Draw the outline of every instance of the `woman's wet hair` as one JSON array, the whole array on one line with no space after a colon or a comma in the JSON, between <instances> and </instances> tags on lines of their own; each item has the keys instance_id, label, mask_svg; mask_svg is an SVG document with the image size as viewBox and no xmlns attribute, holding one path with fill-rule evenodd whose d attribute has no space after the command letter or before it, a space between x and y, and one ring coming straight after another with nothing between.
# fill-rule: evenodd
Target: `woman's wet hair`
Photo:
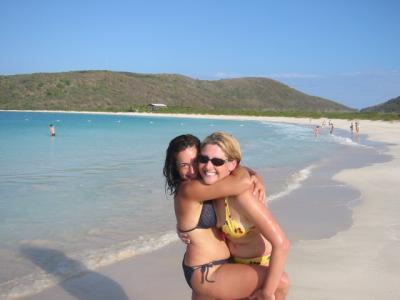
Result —
<instances>
[{"instance_id":1,"label":"woman's wet hair","mask_svg":"<svg viewBox=\"0 0 400 300\"><path fill-rule=\"evenodd\" d=\"M240 144L236 138L229 134L224 132L215 132L208 136L207 136L201 144L201 148L202 148L207 145L216 145L220 147L221 149L225 154L228 160L232 161L236 160L239 164L241 160L241 153Z\"/></svg>"},{"instance_id":2,"label":"woman's wet hair","mask_svg":"<svg viewBox=\"0 0 400 300\"><path fill-rule=\"evenodd\" d=\"M176 195L177 190L179 185L182 181L177 168L177 164L176 157L178 153L188 148L195 147L199 153L200 147L200 140L196 137L190 134L186 134L175 137L170 143L166 151L165 165L164 163L163 174L166 179L165 187L165 191L172 195Z\"/></svg>"}]
</instances>

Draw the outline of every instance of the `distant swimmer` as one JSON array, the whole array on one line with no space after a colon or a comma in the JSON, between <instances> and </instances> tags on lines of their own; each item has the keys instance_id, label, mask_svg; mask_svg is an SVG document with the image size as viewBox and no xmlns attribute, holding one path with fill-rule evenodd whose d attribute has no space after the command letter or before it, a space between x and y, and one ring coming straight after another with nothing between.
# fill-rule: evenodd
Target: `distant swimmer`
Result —
<instances>
[{"instance_id":1,"label":"distant swimmer","mask_svg":"<svg viewBox=\"0 0 400 300\"><path fill-rule=\"evenodd\" d=\"M360 130L359 126L359 122L357 121L356 120L355 125L356 134L359 135L359 130Z\"/></svg>"},{"instance_id":2,"label":"distant swimmer","mask_svg":"<svg viewBox=\"0 0 400 300\"><path fill-rule=\"evenodd\" d=\"M55 136L56 134L56 130L54 125L52 124L50 124L49 127L50 136Z\"/></svg>"},{"instance_id":3,"label":"distant swimmer","mask_svg":"<svg viewBox=\"0 0 400 300\"><path fill-rule=\"evenodd\" d=\"M320 134L320 127L318 124L314 129L314 134L317 138Z\"/></svg>"}]
</instances>

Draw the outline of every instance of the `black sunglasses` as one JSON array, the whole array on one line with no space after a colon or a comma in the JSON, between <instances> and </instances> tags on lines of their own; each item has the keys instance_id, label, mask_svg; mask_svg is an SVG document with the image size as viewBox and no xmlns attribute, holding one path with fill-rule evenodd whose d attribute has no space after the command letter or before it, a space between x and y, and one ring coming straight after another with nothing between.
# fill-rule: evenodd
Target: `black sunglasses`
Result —
<instances>
[{"instance_id":1,"label":"black sunglasses","mask_svg":"<svg viewBox=\"0 0 400 300\"><path fill-rule=\"evenodd\" d=\"M210 161L215 166L221 166L225 164L228 160L226 160L219 158L211 158L211 160L208 156L204 155L198 155L197 159L199 163L203 163L206 164Z\"/></svg>"}]
</instances>

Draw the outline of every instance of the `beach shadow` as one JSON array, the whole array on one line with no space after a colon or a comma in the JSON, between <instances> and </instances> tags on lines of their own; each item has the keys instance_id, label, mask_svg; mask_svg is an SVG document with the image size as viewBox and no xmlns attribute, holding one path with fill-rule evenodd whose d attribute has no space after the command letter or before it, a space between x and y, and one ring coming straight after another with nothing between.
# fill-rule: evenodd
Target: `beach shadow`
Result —
<instances>
[{"instance_id":1,"label":"beach shadow","mask_svg":"<svg viewBox=\"0 0 400 300\"><path fill-rule=\"evenodd\" d=\"M19 249L23 255L48 274L55 276L60 281L58 285L75 298L81 300L107 300L111 299L120 300L130 300L119 283L99 273L87 269L82 263L67 256L62 252L58 250L40 247L28 246L23 246Z\"/></svg>"}]
</instances>

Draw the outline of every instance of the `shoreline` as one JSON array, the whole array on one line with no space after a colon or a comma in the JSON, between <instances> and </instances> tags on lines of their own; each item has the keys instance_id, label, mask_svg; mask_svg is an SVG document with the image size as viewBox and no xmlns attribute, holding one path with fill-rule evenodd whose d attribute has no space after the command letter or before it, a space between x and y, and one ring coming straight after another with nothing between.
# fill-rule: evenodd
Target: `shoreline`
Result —
<instances>
[{"instance_id":1,"label":"shoreline","mask_svg":"<svg viewBox=\"0 0 400 300\"><path fill-rule=\"evenodd\" d=\"M349 190L347 186L338 186L331 180L331 176L332 171L326 170L331 167L317 162L316 164L310 165L300 171L309 171L311 174L305 175L305 179L301 179L301 184L277 201L274 200L269 203L272 213L279 219L282 226L289 226L290 238L292 245L300 239L317 239L329 237L338 232L347 229L351 224L351 211L346 207L354 198L354 192ZM91 278L105 276L122 285L123 289L132 287L124 278L120 278L120 274L132 272L136 281L140 280L138 273L133 270L138 269L137 264L155 265L155 257L159 255L166 257L166 252L170 252L168 248L173 247L177 253L181 253L185 247L179 243L173 242L162 249L145 253L128 258L120 262L115 262L109 265L95 269L85 270L88 274L83 275L81 278ZM317 207L315 202L311 203L301 194L304 190L308 193L315 188L316 184L313 179L315 176L319 185L323 184L325 189L329 186L335 190L340 189L338 192L341 196L341 200L335 201L317 201ZM326 226L319 226L318 230L309 226L305 226L303 221L296 218L297 210L305 211L308 208L312 212L317 211L333 221ZM56 297L44 296L50 293L65 293L66 286L68 286L74 282L73 286L76 288L83 285L88 279L82 281L73 279L67 280L68 284L64 282L59 283L58 287L50 287L50 291L43 290L38 298L30 296L26 299L51 299ZM182 283L181 290L188 290L182 276L180 266L179 266L182 255L176 258L174 263L170 265L167 269L173 269L178 266L177 271L173 274L167 274L167 276L172 275L176 279L176 283ZM135 287L135 291L152 299L160 297L152 289L143 289L140 285ZM159 286L159 282L165 280L157 276L145 275L153 279ZM169 298L170 294L168 291L167 295L162 295L168 299L188 299L190 294L185 298ZM343 163L339 166L335 166L335 168L343 169ZM263 178L269 178L270 175L263 174ZM288 209L288 205L292 206L295 204L294 208ZM275 212L281 210L282 216ZM287 221L292 217L296 221L289 220L289 225ZM93 294L90 299L96 299ZM329 212L332 207L335 211ZM266 184L270 186L269 179ZM350 149L355 148L350 145ZM321 191L316 190L317 194ZM322 176L325 179L321 181ZM330 200L329 197L324 200ZM338 156L342 157L343 153ZM172 286L176 286L175 282ZM61 297L57 294L57 298Z\"/></svg>"},{"instance_id":2,"label":"shoreline","mask_svg":"<svg viewBox=\"0 0 400 300\"><path fill-rule=\"evenodd\" d=\"M388 161L389 157L385 155L378 154L375 149L350 146L345 146L333 155L320 161L313 165L312 172L300 187L278 201L272 201L268 204L273 214L279 221L291 241L292 248L301 241L322 240L330 238L341 232L349 230L353 225L353 208L361 203L361 192L355 188L339 181L335 179L335 175L345 170L354 169ZM361 152L362 153L355 158L354 157ZM269 177L265 177L267 182Z\"/></svg>"},{"instance_id":3,"label":"shoreline","mask_svg":"<svg viewBox=\"0 0 400 300\"><path fill-rule=\"evenodd\" d=\"M352 169L345 169L334 175L333 179L357 189L361 194L361 202L353 208L353 224L350 229L339 233L331 238L313 241L301 241L292 248L288 263L288 271L294 283L292 290L288 299L334 299L338 296L343 299L399 299L400 289L397 280L400 274L399 270L400 262L397 255L400 249L400 240L399 205L397 201L399 190L400 179L398 171L400 166L400 127L382 123L380 128L376 128L371 123L363 121L365 127L370 140L388 143L385 153L391 156L389 161Z\"/></svg>"},{"instance_id":4,"label":"shoreline","mask_svg":"<svg viewBox=\"0 0 400 300\"><path fill-rule=\"evenodd\" d=\"M351 208L353 219L351 226L329 238L313 240L302 240L292 246L287 267L292 282L292 286L288 299L335 299L338 295L345 299L374 299L378 298L397 299L400 291L395 282L399 275L396 267L399 262L396 255L400 249L400 235L396 230L400 231L398 213L400 206L396 202L400 180L396 178L396 171L400 169L400 122L374 121L361 120L361 134L367 134L369 140L390 143L384 153L391 155L390 161L377 163L359 168L345 168L331 178L359 191L361 199L357 206ZM189 299L190 291L185 282L179 265L182 255L177 255L184 247L178 243L172 243L164 249L145 255L141 255L64 282L39 294L23 299L99 299L97 295L83 291L96 277L103 276L118 283L128 295L117 299L154 299L154 295L161 296L172 288L177 290L172 299ZM103 113L117 115L154 116L240 120L251 120L308 125L322 124L320 119L299 118L277 117L249 117L229 116L126 113ZM167 269L171 268L170 272L157 274L157 266L152 263L159 254L163 262L169 261ZM350 121L332 119L335 127L347 130ZM154 278L157 287L161 284L162 288L155 290L149 287L148 278ZM150 277L142 276L136 270L147 267L153 270L144 272ZM162 284L164 280L161 274L172 279L167 286ZM385 202L379 202L381 193L385 195ZM76 294L70 292L80 289L82 294ZM131 288L133 281L138 283ZM384 232L384 236L380 236L380 231ZM371 220L370 215L375 216Z\"/></svg>"},{"instance_id":5,"label":"shoreline","mask_svg":"<svg viewBox=\"0 0 400 300\"><path fill-rule=\"evenodd\" d=\"M0 110L0 112L26 112L49 113L59 113L103 115L137 116L154 117L190 118L199 119L212 119L227 120L250 121L263 121L294 124L301 125L321 125L323 120L327 121L328 119L332 121L335 127L344 130L349 131L350 122L356 121L354 120L340 119L318 118L294 117L282 117L278 116L274 117L264 116L254 116L232 115L219 115L197 114L158 113L130 112L103 112L81 111L36 110ZM400 125L400 121L367 120L360 120L360 134L375 133L374 128L377 124L381 129L390 128L391 126ZM385 139L381 140L378 134L371 140L375 140L379 142L385 142ZM367 132L364 131L364 124L367 124Z\"/></svg>"}]
</instances>

